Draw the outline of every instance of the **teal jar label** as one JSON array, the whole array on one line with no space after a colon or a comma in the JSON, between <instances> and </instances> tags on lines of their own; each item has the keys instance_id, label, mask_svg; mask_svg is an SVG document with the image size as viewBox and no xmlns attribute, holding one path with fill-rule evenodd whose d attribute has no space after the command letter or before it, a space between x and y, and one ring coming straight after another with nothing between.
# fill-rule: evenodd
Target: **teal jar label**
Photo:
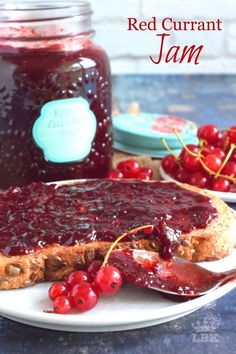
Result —
<instances>
[{"instance_id":1,"label":"teal jar label","mask_svg":"<svg viewBox=\"0 0 236 354\"><path fill-rule=\"evenodd\" d=\"M87 101L81 97L79 98L74 98L57 100L46 103L42 108L40 117L35 122L33 126L32 133L34 141L42 150L46 160L56 163L62 163L77 162L81 161L89 155L96 132L97 123L95 115L91 110Z\"/></svg>"}]
</instances>

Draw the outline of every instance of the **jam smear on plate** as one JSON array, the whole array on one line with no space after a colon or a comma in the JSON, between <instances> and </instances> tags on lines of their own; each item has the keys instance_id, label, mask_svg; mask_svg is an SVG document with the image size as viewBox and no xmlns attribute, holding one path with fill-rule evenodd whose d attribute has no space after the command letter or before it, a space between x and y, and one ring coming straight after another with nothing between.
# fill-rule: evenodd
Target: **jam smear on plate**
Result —
<instances>
[{"instance_id":1,"label":"jam smear on plate","mask_svg":"<svg viewBox=\"0 0 236 354\"><path fill-rule=\"evenodd\" d=\"M217 216L217 212L210 198L182 188L174 183L147 182L127 180L98 180L94 179L76 183L75 185L65 185L59 186L55 184L48 185L41 183L33 183L27 186L19 187L10 187L5 193L0 195L0 251L6 256L26 254L39 250L46 246L55 244L72 246L76 244L100 241L114 242L119 235L135 227L147 224L155 225L151 232L141 232L136 235L128 235L124 240L125 242L140 239L158 240L162 243L163 255L167 258L176 251L181 234L189 232L195 229L203 229Z\"/></svg>"}]
</instances>

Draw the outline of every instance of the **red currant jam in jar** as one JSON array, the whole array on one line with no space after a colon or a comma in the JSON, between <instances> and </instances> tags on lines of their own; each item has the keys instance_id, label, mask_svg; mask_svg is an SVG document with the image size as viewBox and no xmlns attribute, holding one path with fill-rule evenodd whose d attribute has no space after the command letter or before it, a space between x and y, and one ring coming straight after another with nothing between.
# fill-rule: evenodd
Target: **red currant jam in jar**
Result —
<instances>
[{"instance_id":1,"label":"red currant jam in jar","mask_svg":"<svg viewBox=\"0 0 236 354\"><path fill-rule=\"evenodd\" d=\"M109 63L106 53L91 41L92 33L90 21L91 10L89 3L76 1L62 2L47 2L47 6L28 1L26 4L20 3L19 8L5 7L0 7L0 188L6 188L11 185L24 185L32 181L51 181L84 178L96 178L105 177L110 167L112 139L111 118L111 84Z\"/></svg>"}]
</instances>

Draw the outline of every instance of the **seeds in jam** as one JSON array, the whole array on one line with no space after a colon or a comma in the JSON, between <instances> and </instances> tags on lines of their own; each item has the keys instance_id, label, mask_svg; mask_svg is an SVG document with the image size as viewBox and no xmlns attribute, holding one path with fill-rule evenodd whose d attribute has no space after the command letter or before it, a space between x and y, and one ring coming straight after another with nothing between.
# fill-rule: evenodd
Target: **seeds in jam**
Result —
<instances>
[{"instance_id":1,"label":"seeds in jam","mask_svg":"<svg viewBox=\"0 0 236 354\"><path fill-rule=\"evenodd\" d=\"M189 232L194 229L205 228L217 215L217 211L208 197L199 194L182 188L173 183L166 183L156 182L148 183L140 181L122 180L88 180L80 184L61 186L36 183L21 187L11 187L5 193L0 195L0 251L6 256L26 254L52 244L72 245L97 241L105 241L112 242L116 240L118 236L127 231L141 225L149 224L158 226L160 222L179 235ZM136 239L155 239L159 236L152 232L141 232L136 235L130 235L123 241L128 241ZM164 244L166 237L162 237ZM168 250L170 245L166 244Z\"/></svg>"}]
</instances>

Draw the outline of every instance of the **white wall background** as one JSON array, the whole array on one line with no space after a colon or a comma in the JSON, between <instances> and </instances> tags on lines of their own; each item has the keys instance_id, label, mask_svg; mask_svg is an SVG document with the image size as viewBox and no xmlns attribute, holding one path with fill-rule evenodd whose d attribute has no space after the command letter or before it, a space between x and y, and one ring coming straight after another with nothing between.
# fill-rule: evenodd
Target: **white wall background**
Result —
<instances>
[{"instance_id":1,"label":"white wall background","mask_svg":"<svg viewBox=\"0 0 236 354\"><path fill-rule=\"evenodd\" d=\"M108 53L111 59L112 69L113 73L208 73L236 73L236 0L90 0L94 11L93 20L94 28L97 32L96 41L104 47ZM127 32L127 17L135 17L141 20L150 20L152 16L156 16L160 20L166 17L172 17L177 20L217 20L219 17L223 22L223 31L205 32L198 31L192 32L172 32L168 45L184 45L189 44L204 45L204 49L200 57L200 65L194 65L193 63L185 64L172 63L155 65L149 59L150 54L157 56L159 41L154 33L148 31L142 32Z\"/></svg>"}]
</instances>

